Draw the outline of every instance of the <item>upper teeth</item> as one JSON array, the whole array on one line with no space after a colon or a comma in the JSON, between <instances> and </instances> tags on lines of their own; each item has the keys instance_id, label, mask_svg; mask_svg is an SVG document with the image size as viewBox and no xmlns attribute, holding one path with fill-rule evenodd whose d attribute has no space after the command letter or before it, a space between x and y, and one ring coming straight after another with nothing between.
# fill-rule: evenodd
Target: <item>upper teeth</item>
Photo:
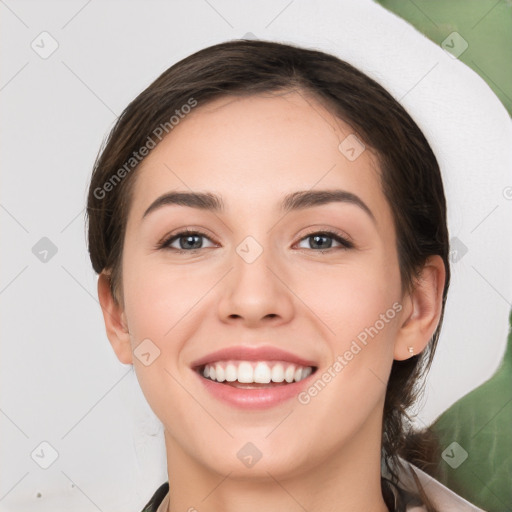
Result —
<instances>
[{"instance_id":1,"label":"upper teeth","mask_svg":"<svg viewBox=\"0 0 512 512\"><path fill-rule=\"evenodd\" d=\"M285 381L288 383L295 381L297 382L309 376L313 371L312 367L306 367L289 363L274 362L270 363L261 361L257 362L241 361L220 361L215 363L205 365L203 372L204 377L221 382L225 381L230 382L237 381L241 383L266 383L275 382L277 383Z\"/></svg>"}]
</instances>

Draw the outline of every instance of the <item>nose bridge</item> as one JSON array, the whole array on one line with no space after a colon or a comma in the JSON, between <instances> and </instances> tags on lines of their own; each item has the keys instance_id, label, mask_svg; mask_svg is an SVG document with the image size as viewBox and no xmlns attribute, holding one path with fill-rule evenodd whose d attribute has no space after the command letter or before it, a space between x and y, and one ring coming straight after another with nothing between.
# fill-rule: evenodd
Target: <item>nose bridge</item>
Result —
<instances>
[{"instance_id":1,"label":"nose bridge","mask_svg":"<svg viewBox=\"0 0 512 512\"><path fill-rule=\"evenodd\" d=\"M253 235L248 235L236 246L233 256L233 269L228 279L228 283L224 290L220 301L219 312L224 318L240 317L246 321L252 323L260 321L265 318L278 316L288 320L292 312L292 304L289 291L278 276L280 266L279 255L274 252L267 236L262 244Z\"/></svg>"},{"instance_id":2,"label":"nose bridge","mask_svg":"<svg viewBox=\"0 0 512 512\"><path fill-rule=\"evenodd\" d=\"M269 269L279 265L272 253L268 239L261 243L249 234L236 248L236 256L234 259L235 283L245 287L253 288L255 291L259 289L270 291L275 287L275 274ZM245 293L251 290L244 290Z\"/></svg>"}]
</instances>

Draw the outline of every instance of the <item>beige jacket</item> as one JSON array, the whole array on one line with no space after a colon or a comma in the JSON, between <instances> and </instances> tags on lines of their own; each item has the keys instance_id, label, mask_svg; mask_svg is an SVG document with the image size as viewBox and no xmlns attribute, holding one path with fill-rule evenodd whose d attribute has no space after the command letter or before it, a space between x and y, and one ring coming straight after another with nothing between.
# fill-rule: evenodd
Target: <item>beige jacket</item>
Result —
<instances>
[{"instance_id":1,"label":"beige jacket","mask_svg":"<svg viewBox=\"0 0 512 512\"><path fill-rule=\"evenodd\" d=\"M463 498L455 493L438 481L412 464L400 459L404 466L409 469L400 472L399 477L399 483L400 487L408 491L415 493L417 492L417 488L410 469L414 470L422 486L425 493L439 512L485 512L484 510L473 505ZM427 510L425 506L408 506L406 512L426 512Z\"/></svg>"}]
</instances>

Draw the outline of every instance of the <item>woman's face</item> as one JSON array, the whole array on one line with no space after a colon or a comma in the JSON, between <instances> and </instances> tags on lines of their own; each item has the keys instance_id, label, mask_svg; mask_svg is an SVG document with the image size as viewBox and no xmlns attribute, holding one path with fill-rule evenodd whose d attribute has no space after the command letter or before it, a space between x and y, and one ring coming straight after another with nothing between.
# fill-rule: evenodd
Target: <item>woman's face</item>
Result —
<instances>
[{"instance_id":1,"label":"woman's face","mask_svg":"<svg viewBox=\"0 0 512 512\"><path fill-rule=\"evenodd\" d=\"M134 356L122 362L132 362L146 399L164 425L168 454L231 477L271 473L275 476L298 474L347 453L379 453L384 396L399 330L404 317L396 243L391 211L381 189L375 156L353 138L353 130L313 100L295 92L275 96L225 97L195 109L145 158L136 174L123 251L123 311ZM299 383L257 384L258 389L242 389L250 384L208 382L195 368L200 362L220 363L216 375L250 381L252 369L264 380L282 378L278 363L285 374L294 357L316 370ZM197 207L207 203L179 204L158 198L174 192L216 195L223 204L218 209ZM240 351L221 356L209 355L221 349L255 349L253 358ZM340 192L335 200L326 201L320 192ZM258 349L279 349L289 354L264 353ZM202 235L179 235L186 229ZM311 198L301 202L299 193Z\"/></svg>"}]
</instances>

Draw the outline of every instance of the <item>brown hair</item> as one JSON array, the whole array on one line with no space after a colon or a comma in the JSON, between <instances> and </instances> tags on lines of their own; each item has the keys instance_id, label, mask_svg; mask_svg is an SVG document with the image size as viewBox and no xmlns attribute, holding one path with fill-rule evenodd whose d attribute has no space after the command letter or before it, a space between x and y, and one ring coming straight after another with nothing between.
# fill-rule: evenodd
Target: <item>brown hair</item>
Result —
<instances>
[{"instance_id":1,"label":"brown hair","mask_svg":"<svg viewBox=\"0 0 512 512\"><path fill-rule=\"evenodd\" d=\"M449 247L444 190L437 160L422 132L405 110L381 85L351 65L332 55L287 44L265 41L234 40L206 48L191 55L170 67L128 105L117 121L95 163L90 185L87 208L89 252L94 270L99 273L104 270L109 273L114 297L122 302L121 271L121 255L136 166L140 160L139 149L154 141L162 126L168 134L172 129L171 116L186 111L183 105L204 104L219 97L232 95L241 96L295 90L309 94L352 127L364 144L378 155L382 188L391 207L397 236L397 248L403 290L411 290L428 255L441 255L446 269L441 320L426 350L404 361L394 361L386 393L382 434L382 457L394 485L397 481L398 455L424 468L429 457L421 441L428 433L421 436L407 429L407 411L419 394L418 381L430 367L439 336L450 278ZM388 503L391 499L389 482L383 478L383 495Z\"/></svg>"}]
</instances>

